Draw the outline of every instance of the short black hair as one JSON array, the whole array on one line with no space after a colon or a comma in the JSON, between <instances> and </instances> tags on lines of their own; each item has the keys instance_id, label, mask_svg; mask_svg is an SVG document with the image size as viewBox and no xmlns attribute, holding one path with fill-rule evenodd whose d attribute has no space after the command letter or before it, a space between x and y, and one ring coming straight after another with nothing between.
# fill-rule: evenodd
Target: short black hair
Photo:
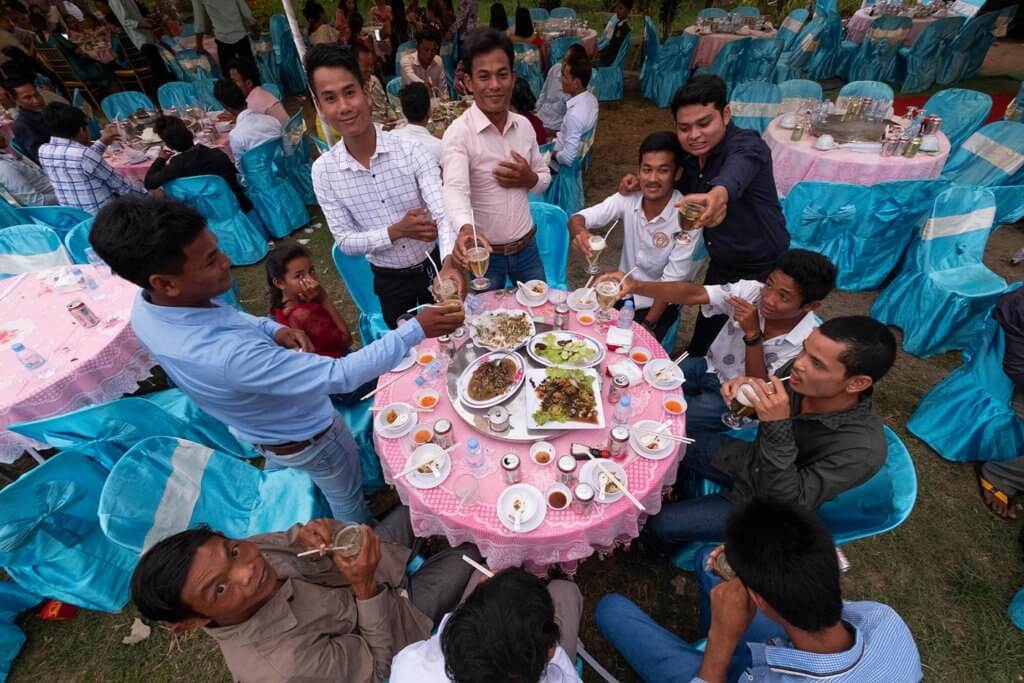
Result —
<instances>
[{"instance_id":1,"label":"short black hair","mask_svg":"<svg viewBox=\"0 0 1024 683\"><path fill-rule=\"evenodd\" d=\"M490 28L500 31L507 31L509 27L508 17L503 3L493 3L490 8L490 15L489 24Z\"/></svg>"},{"instance_id":2,"label":"short black hair","mask_svg":"<svg viewBox=\"0 0 1024 683\"><path fill-rule=\"evenodd\" d=\"M559 641L560 631L556 622L553 602L544 584L536 577L519 568L510 568L497 573L494 577L480 584L450 616L440 637L447 676L456 683L476 683L482 681L501 681L509 683L534 683L539 680L547 664L549 651Z\"/></svg>"},{"instance_id":3,"label":"short black hair","mask_svg":"<svg viewBox=\"0 0 1024 683\"><path fill-rule=\"evenodd\" d=\"M355 45L361 45L359 38L365 22L364 17L358 11L354 11L349 18L350 40L350 44ZM307 53L307 73L308 71L308 51Z\"/></svg>"},{"instance_id":4,"label":"short black hair","mask_svg":"<svg viewBox=\"0 0 1024 683\"><path fill-rule=\"evenodd\" d=\"M228 73L233 70L238 71L243 81L250 81L257 86L261 86L261 79L259 69L255 61L246 57L237 57L228 64Z\"/></svg>"},{"instance_id":5,"label":"short black hair","mask_svg":"<svg viewBox=\"0 0 1024 683\"><path fill-rule=\"evenodd\" d=\"M572 59L576 56L581 57L586 57L587 53L585 48L582 44L577 42L578 43L572 43L566 50L566 54L562 56L564 61L568 56L568 59Z\"/></svg>"},{"instance_id":6,"label":"short black hair","mask_svg":"<svg viewBox=\"0 0 1024 683\"><path fill-rule=\"evenodd\" d=\"M670 152L673 156L677 169L683 166L684 153L675 133L667 131L659 131L647 135L642 142L639 149L638 162L642 163L645 154L653 152Z\"/></svg>"},{"instance_id":7,"label":"short black hair","mask_svg":"<svg viewBox=\"0 0 1024 683\"><path fill-rule=\"evenodd\" d=\"M527 7L520 6L516 9L515 18L515 36L522 38L531 38L534 34L535 30L530 12Z\"/></svg>"},{"instance_id":8,"label":"short black hair","mask_svg":"<svg viewBox=\"0 0 1024 683\"><path fill-rule=\"evenodd\" d=\"M247 105L245 96L237 85L228 78L221 78L216 81L214 85L214 97L227 109L231 111L242 111L246 109Z\"/></svg>"},{"instance_id":9,"label":"short black hair","mask_svg":"<svg viewBox=\"0 0 1024 683\"><path fill-rule=\"evenodd\" d=\"M200 547L212 539L223 536L204 525L177 533L162 540L143 553L133 573L131 581L131 599L143 617L148 620L173 624L195 617L200 616L183 602L181 595L196 553Z\"/></svg>"},{"instance_id":10,"label":"short black hair","mask_svg":"<svg viewBox=\"0 0 1024 683\"><path fill-rule=\"evenodd\" d=\"M300 257L311 258L308 250L297 242L286 242L279 242L269 253L265 264L270 305L271 310L283 308L283 293L274 283L274 279L284 279L287 273L289 263L293 260Z\"/></svg>"},{"instance_id":11,"label":"short black hair","mask_svg":"<svg viewBox=\"0 0 1024 683\"><path fill-rule=\"evenodd\" d=\"M121 277L147 290L151 288L149 280L153 274L180 274L186 260L184 249L196 239L207 226L205 218L194 209L176 200L146 196L123 196L103 206L97 214L90 232L89 240L96 253Z\"/></svg>"},{"instance_id":12,"label":"short black hair","mask_svg":"<svg viewBox=\"0 0 1024 683\"><path fill-rule=\"evenodd\" d=\"M623 5L624 8L631 11L634 5L634 0L619 0L619 4Z\"/></svg>"},{"instance_id":13,"label":"short black hair","mask_svg":"<svg viewBox=\"0 0 1024 683\"><path fill-rule=\"evenodd\" d=\"M9 93L12 98L16 96L15 92L16 88L31 84L34 86L34 77L28 73L20 71L11 73L7 73L6 77L3 82L4 89Z\"/></svg>"},{"instance_id":14,"label":"short black hair","mask_svg":"<svg viewBox=\"0 0 1024 683\"><path fill-rule=\"evenodd\" d=\"M846 376L867 375L875 382L879 381L891 368L895 360L898 348L895 336L884 324L868 316L843 316L827 320L817 330L829 339L844 344L847 348L838 358L846 369Z\"/></svg>"},{"instance_id":15,"label":"short black hair","mask_svg":"<svg viewBox=\"0 0 1024 683\"><path fill-rule=\"evenodd\" d=\"M355 52L352 48L337 44L322 44L311 47L306 53L305 63L307 78L311 86L314 82L313 77L316 70L320 68L341 68L350 72L360 87L364 86L362 74L360 70ZM314 94L316 94L315 87L313 87Z\"/></svg>"},{"instance_id":16,"label":"short black hair","mask_svg":"<svg viewBox=\"0 0 1024 683\"><path fill-rule=\"evenodd\" d=\"M82 129L87 127L88 120L84 112L77 108L62 102L52 102L43 109L43 122L52 135L70 139L76 137Z\"/></svg>"},{"instance_id":17,"label":"short black hair","mask_svg":"<svg viewBox=\"0 0 1024 683\"><path fill-rule=\"evenodd\" d=\"M475 58L499 49L503 51L508 58L510 69L514 70L515 58L513 45L509 37L504 33L488 27L479 27L469 32L463 42L462 51L463 68L468 75L472 76L472 65Z\"/></svg>"},{"instance_id":18,"label":"short black hair","mask_svg":"<svg viewBox=\"0 0 1024 683\"><path fill-rule=\"evenodd\" d=\"M819 632L839 622L843 607L838 562L832 535L814 513L794 504L774 499L756 498L735 508L728 518L725 533L725 551L728 562L743 585L758 594L784 619L794 627L811 632Z\"/></svg>"},{"instance_id":19,"label":"short black hair","mask_svg":"<svg viewBox=\"0 0 1024 683\"><path fill-rule=\"evenodd\" d=\"M580 80L583 87L585 88L589 85L592 75L592 67L590 58L585 53L581 55L575 51L567 54L571 55L566 59L565 64L568 68L571 76Z\"/></svg>"},{"instance_id":20,"label":"short black hair","mask_svg":"<svg viewBox=\"0 0 1024 683\"><path fill-rule=\"evenodd\" d=\"M719 112L723 111L727 103L727 87L725 81L716 75L696 75L677 90L673 97L671 104L673 119L680 108L687 106L713 104Z\"/></svg>"},{"instance_id":21,"label":"short black hair","mask_svg":"<svg viewBox=\"0 0 1024 683\"><path fill-rule=\"evenodd\" d=\"M422 82L411 82L400 90L399 95L402 111L409 122L420 124L426 121L430 112L431 97L427 86Z\"/></svg>"},{"instance_id":22,"label":"short black hair","mask_svg":"<svg viewBox=\"0 0 1024 683\"><path fill-rule=\"evenodd\" d=\"M812 302L822 301L835 288L837 272L836 267L829 258L819 253L802 249L790 249L783 252L779 257L775 265L774 269L782 272L795 280L800 289L802 298L802 305Z\"/></svg>"},{"instance_id":23,"label":"short black hair","mask_svg":"<svg viewBox=\"0 0 1024 683\"><path fill-rule=\"evenodd\" d=\"M310 0L304 5L303 12L304 17L309 24L315 23L317 21L324 15L324 9L322 5L317 2Z\"/></svg>"},{"instance_id":24,"label":"short black hair","mask_svg":"<svg viewBox=\"0 0 1024 683\"><path fill-rule=\"evenodd\" d=\"M182 119L172 116L160 116L154 124L153 130L169 148L177 152L183 152L194 147L194 136L192 132Z\"/></svg>"},{"instance_id":25,"label":"short black hair","mask_svg":"<svg viewBox=\"0 0 1024 683\"><path fill-rule=\"evenodd\" d=\"M415 34L415 40L417 44L424 41L433 43L439 47L443 41L439 33L431 27L426 26Z\"/></svg>"},{"instance_id":26,"label":"short black hair","mask_svg":"<svg viewBox=\"0 0 1024 683\"><path fill-rule=\"evenodd\" d=\"M537 102L536 97L533 93L528 81L520 76L517 76L513 87L511 99L511 106L518 112L522 113L529 112L533 112Z\"/></svg>"}]
</instances>

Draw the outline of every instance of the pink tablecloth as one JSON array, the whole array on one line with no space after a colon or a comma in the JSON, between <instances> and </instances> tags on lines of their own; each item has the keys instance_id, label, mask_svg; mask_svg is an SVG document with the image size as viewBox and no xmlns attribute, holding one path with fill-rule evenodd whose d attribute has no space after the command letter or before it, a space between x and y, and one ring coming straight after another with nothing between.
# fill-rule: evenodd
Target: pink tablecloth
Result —
<instances>
[{"instance_id":1,"label":"pink tablecloth","mask_svg":"<svg viewBox=\"0 0 1024 683\"><path fill-rule=\"evenodd\" d=\"M820 151L813 148L816 138L806 133L798 143L790 139L791 130L780 128L780 117L773 120L763 135L772 153L774 177L779 197L785 196L794 185L803 180L829 181L869 186L883 181L935 178L940 174L950 151L949 140L939 132L940 152L934 156L921 153L912 158L896 157L883 157L878 154L842 150Z\"/></svg>"},{"instance_id":2,"label":"pink tablecloth","mask_svg":"<svg viewBox=\"0 0 1024 683\"><path fill-rule=\"evenodd\" d=\"M859 44L862 43L877 15L873 16L869 14L867 9L861 8L852 15L847 24L846 31L846 40ZM904 46L910 47L925 28L937 19L948 15L939 15L912 19L912 25L910 31L904 41Z\"/></svg>"},{"instance_id":3,"label":"pink tablecloth","mask_svg":"<svg viewBox=\"0 0 1024 683\"><path fill-rule=\"evenodd\" d=\"M549 508L544 522L534 532L515 534L500 523L496 513L496 501L506 486L497 462L504 453L515 452L522 461L522 481L543 490L558 478L554 463L540 467L529 459L529 443L499 441L468 425L451 407L444 385L437 386L442 396L439 407L420 418L431 422L440 418L452 420L456 441L461 444L454 452L452 472L441 486L427 491L414 488L403 479L395 481L392 476L403 469L412 451L410 437L387 439L376 433L374 439L387 481L395 485L403 503L410 508L413 528L418 536L444 535L453 546L468 541L476 544L494 569L527 564L536 570L558 563L565 569L573 572L576 562L597 552L609 552L619 544L627 544L639 534L646 516L625 498L611 504L593 503L590 514L584 517L571 509L556 512ZM678 454L656 462L640 458L630 448L629 457L621 461L627 473L628 489L646 506L646 515L660 512L664 487L673 485L679 463ZM485 451L490 472L479 480L479 497L468 509L462 509L453 491L457 480L468 471L463 463L465 444L474 435ZM629 390L635 407L631 423L643 419L662 420L662 399L669 394L682 397L681 388L668 393L652 389L645 381ZM572 431L551 440L559 456L567 454L572 441L605 448L611 424L612 407L604 402L606 429ZM418 371L410 370L397 382L376 395L375 405L383 406L394 401L411 401ZM634 343L651 349L655 357L667 357L657 342L640 325L634 325ZM569 327L603 341L604 331L594 326L585 329L573 320ZM601 366L604 396L609 380L604 374L605 363L621 361L622 356L610 352ZM533 310L551 322L554 307L548 304ZM672 433L684 434L686 420L682 417L673 420ZM500 307L519 308L510 297L504 297ZM436 348L436 341L425 341L419 348ZM395 377L389 373L380 379L381 387ZM494 294L487 294L488 303L494 305Z\"/></svg>"},{"instance_id":4,"label":"pink tablecloth","mask_svg":"<svg viewBox=\"0 0 1024 683\"><path fill-rule=\"evenodd\" d=\"M136 389L138 383L148 377L155 363L143 349L131 329L129 322L131 307L138 288L116 276L102 277L90 266L79 266L95 278L99 286L95 291L63 291L55 289L55 278L66 269L61 268L35 272L0 281L0 430L0 462L9 463L17 459L27 447L40 445L5 429L10 424L63 414L88 405L110 401ZM81 328L66 310L67 303L77 299L85 302L102 322L92 328ZM46 364L33 371L22 367L10 346L18 341L46 358Z\"/></svg>"},{"instance_id":5,"label":"pink tablecloth","mask_svg":"<svg viewBox=\"0 0 1024 683\"><path fill-rule=\"evenodd\" d=\"M757 40L767 39L774 40L778 32L774 29L769 31L753 31L744 35L738 34L716 33L699 36L699 41L692 58L691 63L692 68L710 67L719 52L727 43L747 37ZM685 33L692 35L698 35L695 25L685 28Z\"/></svg>"},{"instance_id":6,"label":"pink tablecloth","mask_svg":"<svg viewBox=\"0 0 1024 683\"><path fill-rule=\"evenodd\" d=\"M598 53L598 34L596 30L588 28L583 30L582 35L580 35L580 41L587 53L592 57ZM550 40L542 33L543 40L541 51L543 63L550 66L549 53L550 55Z\"/></svg>"},{"instance_id":7,"label":"pink tablecloth","mask_svg":"<svg viewBox=\"0 0 1024 683\"><path fill-rule=\"evenodd\" d=\"M152 158L141 162L129 163L124 152L116 154L112 153L105 154L105 159L118 174L128 179L142 183L153 162ZM208 145L222 150L229 156L233 158L230 148L228 133L220 133L216 144Z\"/></svg>"}]
</instances>

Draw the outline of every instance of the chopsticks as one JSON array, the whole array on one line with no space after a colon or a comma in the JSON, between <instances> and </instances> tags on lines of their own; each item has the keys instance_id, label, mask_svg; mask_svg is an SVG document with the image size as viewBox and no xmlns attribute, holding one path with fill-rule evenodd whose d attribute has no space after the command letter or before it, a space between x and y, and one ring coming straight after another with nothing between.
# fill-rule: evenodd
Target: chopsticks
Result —
<instances>
[{"instance_id":1,"label":"chopsticks","mask_svg":"<svg viewBox=\"0 0 1024 683\"><path fill-rule=\"evenodd\" d=\"M433 408L410 407L413 412L429 412L433 410ZM370 412L379 412L385 410L390 406L375 406L370 408Z\"/></svg>"},{"instance_id":2,"label":"chopsticks","mask_svg":"<svg viewBox=\"0 0 1024 683\"><path fill-rule=\"evenodd\" d=\"M637 433L652 436L663 437L670 440L683 443L690 444L696 443L694 439L688 437L671 434L656 430L639 429L633 428Z\"/></svg>"},{"instance_id":3,"label":"chopsticks","mask_svg":"<svg viewBox=\"0 0 1024 683\"><path fill-rule=\"evenodd\" d=\"M461 559L485 576L489 578L494 578L494 573L486 567L482 565L466 555L462 554Z\"/></svg>"},{"instance_id":4,"label":"chopsticks","mask_svg":"<svg viewBox=\"0 0 1024 683\"><path fill-rule=\"evenodd\" d=\"M444 449L439 453L421 462L410 466L395 476L396 479L404 477L414 472L425 465L432 465L443 455L447 455L460 444L456 443L446 449Z\"/></svg>"},{"instance_id":5,"label":"chopsticks","mask_svg":"<svg viewBox=\"0 0 1024 683\"><path fill-rule=\"evenodd\" d=\"M672 363L672 366L677 366L681 362L686 359L689 355L687 351L682 352ZM668 367L664 367L653 375L656 380L661 376L662 373L669 369Z\"/></svg>"},{"instance_id":6,"label":"chopsticks","mask_svg":"<svg viewBox=\"0 0 1024 683\"><path fill-rule=\"evenodd\" d=\"M375 389L363 396L358 400L362 401L365 400L375 395L382 390L389 387L399 381L409 369L408 367L406 370L402 372L394 379L384 385L380 385Z\"/></svg>"},{"instance_id":7,"label":"chopsticks","mask_svg":"<svg viewBox=\"0 0 1024 683\"><path fill-rule=\"evenodd\" d=\"M641 511L646 511L645 506L629 491L621 480L612 471L605 467L599 458L596 458L588 449L587 453L588 457L595 462L599 470L608 477L609 480L617 485L627 498Z\"/></svg>"}]
</instances>

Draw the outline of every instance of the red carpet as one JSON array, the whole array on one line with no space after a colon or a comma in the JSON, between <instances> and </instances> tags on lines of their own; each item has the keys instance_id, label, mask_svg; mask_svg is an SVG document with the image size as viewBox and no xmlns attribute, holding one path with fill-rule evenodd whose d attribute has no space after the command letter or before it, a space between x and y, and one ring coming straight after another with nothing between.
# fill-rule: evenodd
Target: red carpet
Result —
<instances>
[{"instance_id":1,"label":"red carpet","mask_svg":"<svg viewBox=\"0 0 1024 683\"><path fill-rule=\"evenodd\" d=\"M986 123L1002 119L1007 106L1016 94L1016 92L1006 92L1004 93L989 93L993 101L992 109ZM910 95L906 96L896 96L894 104L894 110L898 115L902 113L907 106L915 106L919 107L923 106L929 97L929 95Z\"/></svg>"}]
</instances>

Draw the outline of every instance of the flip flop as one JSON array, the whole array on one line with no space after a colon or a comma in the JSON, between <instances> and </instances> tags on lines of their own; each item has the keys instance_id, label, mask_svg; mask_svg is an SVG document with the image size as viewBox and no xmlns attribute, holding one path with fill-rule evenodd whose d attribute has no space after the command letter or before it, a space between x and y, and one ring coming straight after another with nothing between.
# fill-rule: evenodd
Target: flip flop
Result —
<instances>
[{"instance_id":1,"label":"flip flop","mask_svg":"<svg viewBox=\"0 0 1024 683\"><path fill-rule=\"evenodd\" d=\"M983 477L982 470L982 465L976 462L974 467L979 495L986 509L995 517L1003 521L1016 521L1012 518L1000 515L990 506L984 494L987 492L996 500L1003 504L1009 510L1021 511L1021 504L1013 504L1013 500L1016 496L1011 497Z\"/></svg>"}]
</instances>

